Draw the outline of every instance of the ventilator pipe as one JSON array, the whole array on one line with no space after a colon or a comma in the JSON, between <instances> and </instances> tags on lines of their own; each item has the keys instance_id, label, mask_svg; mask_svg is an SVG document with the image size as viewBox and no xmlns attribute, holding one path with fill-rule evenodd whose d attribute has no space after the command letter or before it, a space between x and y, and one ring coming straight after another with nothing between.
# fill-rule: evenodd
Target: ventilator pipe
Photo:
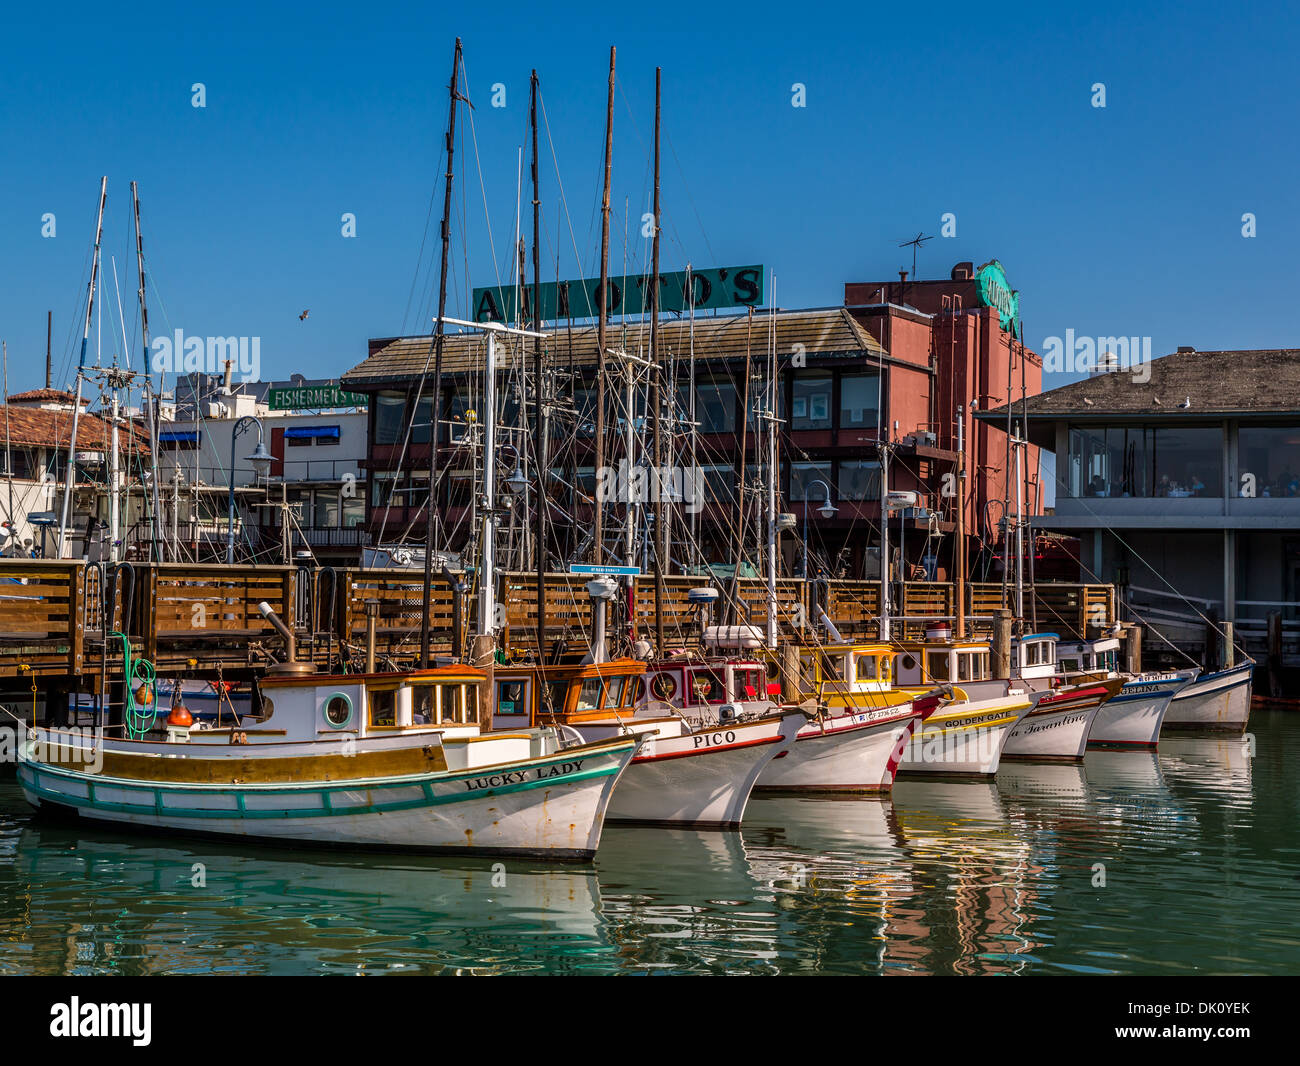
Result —
<instances>
[{"instance_id":1,"label":"ventilator pipe","mask_svg":"<svg viewBox=\"0 0 1300 1066\"><path fill-rule=\"evenodd\" d=\"M286 662L292 663L296 661L296 640L292 632L281 620L266 601L258 603L258 610L272 625L285 641L286 649Z\"/></svg>"}]
</instances>

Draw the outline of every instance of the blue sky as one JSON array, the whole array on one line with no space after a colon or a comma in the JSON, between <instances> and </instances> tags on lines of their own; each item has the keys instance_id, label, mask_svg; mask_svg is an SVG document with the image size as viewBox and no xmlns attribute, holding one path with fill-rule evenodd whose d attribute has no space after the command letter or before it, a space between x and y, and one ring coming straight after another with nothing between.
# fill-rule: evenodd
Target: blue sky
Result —
<instances>
[{"instance_id":1,"label":"blue sky","mask_svg":"<svg viewBox=\"0 0 1300 1066\"><path fill-rule=\"evenodd\" d=\"M1152 336L1154 351L1297 345L1295 249L1300 243L1294 103L1300 96L1297 19L1282 6L1230 10L1218 5L844 5L564 6L494 4L396 11L323 2L292 9L250 4L29 7L8 13L0 47L0 334L9 344L12 390L42 383L46 309L55 311L55 382L71 380L99 176L110 178L103 266L115 255L131 338L135 283L128 182L141 184L153 332L260 336L264 377L337 375L363 359L367 337L426 331L440 194L421 257L431 197L438 186L452 41L463 36L475 137L465 125L458 179L451 313L467 313L465 285L490 284L505 265L514 229L517 151L525 139L529 69L537 67L568 211L561 210L555 164L543 134L544 277L596 273L607 47L619 46L614 173L614 270L643 265L649 252L636 223L649 202L654 65L664 66L663 270L761 262L774 271L783 307L839 304L845 281L890 278L911 259L896 243L915 232L938 233L943 212L957 214L957 237L931 241L919 254L922 277L945 276L954 261L1000 259L1020 293L1028 342L1041 349L1045 336ZM356 214L357 238L341 237L343 213ZM205 83L207 107L191 107L192 83ZM1241 237L1243 213L1257 216L1257 237ZM806 108L791 107L793 83L806 85ZM1106 108L1090 106L1095 82L1106 84ZM104 319L105 357L122 347ZM491 107L493 84L506 85L506 108ZM57 237L41 237L44 214L56 215ZM110 279L103 308L117 320L116 295Z\"/></svg>"}]
</instances>

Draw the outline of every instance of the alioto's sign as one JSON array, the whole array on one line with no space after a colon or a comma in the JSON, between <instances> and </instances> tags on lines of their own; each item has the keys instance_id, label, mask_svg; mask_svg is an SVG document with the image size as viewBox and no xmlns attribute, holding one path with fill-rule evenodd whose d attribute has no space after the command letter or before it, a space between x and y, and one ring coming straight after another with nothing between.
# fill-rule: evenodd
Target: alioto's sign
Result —
<instances>
[{"instance_id":1,"label":"alioto's sign","mask_svg":"<svg viewBox=\"0 0 1300 1066\"><path fill-rule=\"evenodd\" d=\"M691 270L689 292L686 272L659 273L660 311L673 313L688 312L692 306L697 310L705 310L762 305L764 267L752 266ZM600 281L596 278L546 283L537 286L541 321L555 321L570 318L595 318L599 315ZM607 310L608 315L637 315L649 312L652 277L648 275L612 276L608 283ZM477 288L473 290L474 319L480 322L517 321L520 317L516 312L516 286ZM525 319L531 319L532 285L522 289Z\"/></svg>"},{"instance_id":2,"label":"alioto's sign","mask_svg":"<svg viewBox=\"0 0 1300 1066\"><path fill-rule=\"evenodd\" d=\"M976 276L978 299L983 306L992 307L998 309L1001 328L1019 336L1019 292L1010 288L1003 266L995 259L980 267Z\"/></svg>"}]
</instances>

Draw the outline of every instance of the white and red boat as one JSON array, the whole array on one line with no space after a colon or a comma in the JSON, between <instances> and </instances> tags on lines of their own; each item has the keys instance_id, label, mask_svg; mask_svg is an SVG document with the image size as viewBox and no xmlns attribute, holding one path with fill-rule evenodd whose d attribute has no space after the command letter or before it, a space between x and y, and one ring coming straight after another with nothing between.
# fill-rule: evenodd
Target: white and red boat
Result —
<instances>
[{"instance_id":1,"label":"white and red boat","mask_svg":"<svg viewBox=\"0 0 1300 1066\"><path fill-rule=\"evenodd\" d=\"M504 725L509 719L501 711L572 732L589 743L636 735L644 741L619 781L606 816L610 822L680 825L702 828L734 829L740 825L751 792L766 764L789 748L808 715L798 708L782 708L767 699L748 699L740 707L726 697L748 685L747 695L759 694L762 664L717 660L693 662L677 683L694 695L677 706L668 701L648 698L648 691L668 691L665 679L676 671L654 669L647 687L646 663L625 658L567 667L499 667L496 672L498 699L494 725ZM543 674L548 684L543 692L538 683Z\"/></svg>"}]
</instances>

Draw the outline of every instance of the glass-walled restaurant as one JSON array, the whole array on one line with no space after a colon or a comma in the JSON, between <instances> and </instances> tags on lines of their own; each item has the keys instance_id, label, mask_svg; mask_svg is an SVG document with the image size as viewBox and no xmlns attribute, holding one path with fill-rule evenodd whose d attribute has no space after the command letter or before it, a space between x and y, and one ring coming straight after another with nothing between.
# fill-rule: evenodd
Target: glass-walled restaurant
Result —
<instances>
[{"instance_id":1,"label":"glass-walled restaurant","mask_svg":"<svg viewBox=\"0 0 1300 1066\"><path fill-rule=\"evenodd\" d=\"M1300 498L1300 426L1231 424L1226 428L1222 423L1210 426L1172 426L1165 424L1069 425L1065 469L1059 472L1059 495L1070 498L1223 498L1225 494L1236 497L1273 498ZM1231 477L1225 485L1225 464Z\"/></svg>"}]
</instances>

